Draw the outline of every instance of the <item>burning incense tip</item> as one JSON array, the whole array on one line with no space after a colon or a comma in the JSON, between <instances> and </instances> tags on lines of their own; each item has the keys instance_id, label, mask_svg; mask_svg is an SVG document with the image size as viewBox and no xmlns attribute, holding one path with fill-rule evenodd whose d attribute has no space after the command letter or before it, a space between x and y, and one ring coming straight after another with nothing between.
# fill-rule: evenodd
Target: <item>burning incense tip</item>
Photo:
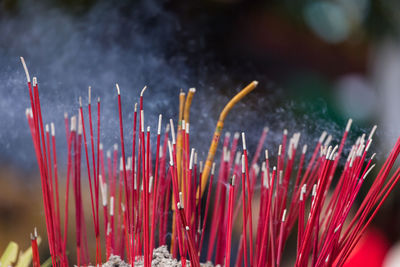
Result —
<instances>
[{"instance_id":1,"label":"burning incense tip","mask_svg":"<svg viewBox=\"0 0 400 267\"><path fill-rule=\"evenodd\" d=\"M282 222L285 222L287 210L285 209L284 209L282 217Z\"/></svg>"},{"instance_id":2,"label":"burning incense tip","mask_svg":"<svg viewBox=\"0 0 400 267\"><path fill-rule=\"evenodd\" d=\"M173 121L174 120L170 119L170 124L171 134L172 140L172 144L176 144L175 133L175 131Z\"/></svg>"},{"instance_id":3,"label":"burning incense tip","mask_svg":"<svg viewBox=\"0 0 400 267\"><path fill-rule=\"evenodd\" d=\"M141 120L140 119L141 123L141 132L144 132L144 110L140 110L140 114Z\"/></svg>"},{"instance_id":4,"label":"burning incense tip","mask_svg":"<svg viewBox=\"0 0 400 267\"><path fill-rule=\"evenodd\" d=\"M266 149L265 152L265 159L268 160L269 158L268 149Z\"/></svg>"},{"instance_id":5,"label":"burning incense tip","mask_svg":"<svg viewBox=\"0 0 400 267\"><path fill-rule=\"evenodd\" d=\"M117 151L118 149L118 144L115 143L113 146L114 147L114 151Z\"/></svg>"},{"instance_id":6,"label":"burning incense tip","mask_svg":"<svg viewBox=\"0 0 400 267\"><path fill-rule=\"evenodd\" d=\"M51 122L50 126L51 124L51 135L54 136L55 136L55 126L53 122Z\"/></svg>"},{"instance_id":7,"label":"burning incense tip","mask_svg":"<svg viewBox=\"0 0 400 267\"><path fill-rule=\"evenodd\" d=\"M211 175L214 175L216 163L214 162L213 162L211 170Z\"/></svg>"},{"instance_id":8,"label":"burning incense tip","mask_svg":"<svg viewBox=\"0 0 400 267\"><path fill-rule=\"evenodd\" d=\"M188 123L186 123L186 134L189 134L189 130L190 124Z\"/></svg>"},{"instance_id":9,"label":"burning incense tip","mask_svg":"<svg viewBox=\"0 0 400 267\"><path fill-rule=\"evenodd\" d=\"M234 174L231 179L231 185L234 186L235 186L235 180L236 176Z\"/></svg>"},{"instance_id":10,"label":"burning incense tip","mask_svg":"<svg viewBox=\"0 0 400 267\"><path fill-rule=\"evenodd\" d=\"M143 97L143 95L147 88L147 86L144 86L142 90L141 89L140 97Z\"/></svg>"},{"instance_id":11,"label":"burning incense tip","mask_svg":"<svg viewBox=\"0 0 400 267\"><path fill-rule=\"evenodd\" d=\"M90 106L91 102L91 86L89 86L88 89L88 103Z\"/></svg>"},{"instance_id":12,"label":"burning incense tip","mask_svg":"<svg viewBox=\"0 0 400 267\"><path fill-rule=\"evenodd\" d=\"M72 132L76 132L77 125L76 124L76 116L72 116L71 119L71 128L70 128Z\"/></svg>"},{"instance_id":13,"label":"burning incense tip","mask_svg":"<svg viewBox=\"0 0 400 267\"><path fill-rule=\"evenodd\" d=\"M172 146L170 140L168 140L169 158L170 156L170 166L173 166L174 165L173 161L174 163L173 159Z\"/></svg>"},{"instance_id":14,"label":"burning incense tip","mask_svg":"<svg viewBox=\"0 0 400 267\"><path fill-rule=\"evenodd\" d=\"M79 104L81 108L82 106L82 99L83 98L79 97Z\"/></svg>"},{"instance_id":15,"label":"burning incense tip","mask_svg":"<svg viewBox=\"0 0 400 267\"><path fill-rule=\"evenodd\" d=\"M245 158L243 154L241 159L242 165L242 173L245 173Z\"/></svg>"},{"instance_id":16,"label":"burning incense tip","mask_svg":"<svg viewBox=\"0 0 400 267\"><path fill-rule=\"evenodd\" d=\"M161 134L161 130L162 118L162 114L159 114L158 126L157 133L159 136Z\"/></svg>"},{"instance_id":17,"label":"burning incense tip","mask_svg":"<svg viewBox=\"0 0 400 267\"><path fill-rule=\"evenodd\" d=\"M100 97L98 97L97 100L98 103L100 103Z\"/></svg>"},{"instance_id":18,"label":"burning incense tip","mask_svg":"<svg viewBox=\"0 0 400 267\"><path fill-rule=\"evenodd\" d=\"M67 119L68 117L68 113L66 112L64 112L64 119Z\"/></svg>"},{"instance_id":19,"label":"burning incense tip","mask_svg":"<svg viewBox=\"0 0 400 267\"><path fill-rule=\"evenodd\" d=\"M137 112L137 105L139 104L135 103L134 106L134 112Z\"/></svg>"},{"instance_id":20,"label":"burning incense tip","mask_svg":"<svg viewBox=\"0 0 400 267\"><path fill-rule=\"evenodd\" d=\"M246 150L246 143L245 134L246 133L242 132L242 140L243 150Z\"/></svg>"},{"instance_id":21,"label":"burning incense tip","mask_svg":"<svg viewBox=\"0 0 400 267\"><path fill-rule=\"evenodd\" d=\"M116 84L117 94L120 95L120 88L117 82Z\"/></svg>"},{"instance_id":22,"label":"burning incense tip","mask_svg":"<svg viewBox=\"0 0 400 267\"><path fill-rule=\"evenodd\" d=\"M21 62L23 66L26 76L28 84L31 80L30 79L30 77L29 72L27 66L23 57L20 57Z\"/></svg>"},{"instance_id":23,"label":"burning incense tip","mask_svg":"<svg viewBox=\"0 0 400 267\"><path fill-rule=\"evenodd\" d=\"M48 134L49 130L49 125L47 123L45 126L45 130Z\"/></svg>"},{"instance_id":24,"label":"burning incense tip","mask_svg":"<svg viewBox=\"0 0 400 267\"><path fill-rule=\"evenodd\" d=\"M363 177L364 180L367 176L372 170L375 166L375 164L373 164L366 172Z\"/></svg>"},{"instance_id":25,"label":"burning incense tip","mask_svg":"<svg viewBox=\"0 0 400 267\"><path fill-rule=\"evenodd\" d=\"M350 128L352 124L352 121L354 121L350 118L347 123L345 131L348 132L349 132Z\"/></svg>"},{"instance_id":26,"label":"burning incense tip","mask_svg":"<svg viewBox=\"0 0 400 267\"><path fill-rule=\"evenodd\" d=\"M196 149L192 148L190 156L189 167L190 170L194 169L193 168L193 159L195 150Z\"/></svg>"},{"instance_id":27,"label":"burning incense tip","mask_svg":"<svg viewBox=\"0 0 400 267\"><path fill-rule=\"evenodd\" d=\"M33 77L33 79L32 83L34 87L37 85L37 78L35 77Z\"/></svg>"},{"instance_id":28,"label":"burning incense tip","mask_svg":"<svg viewBox=\"0 0 400 267\"><path fill-rule=\"evenodd\" d=\"M191 88L190 87L189 92L195 93L196 91L196 89L195 88Z\"/></svg>"},{"instance_id":29,"label":"burning incense tip","mask_svg":"<svg viewBox=\"0 0 400 267\"><path fill-rule=\"evenodd\" d=\"M302 154L306 154L307 150L307 145L304 145L302 150Z\"/></svg>"}]
</instances>

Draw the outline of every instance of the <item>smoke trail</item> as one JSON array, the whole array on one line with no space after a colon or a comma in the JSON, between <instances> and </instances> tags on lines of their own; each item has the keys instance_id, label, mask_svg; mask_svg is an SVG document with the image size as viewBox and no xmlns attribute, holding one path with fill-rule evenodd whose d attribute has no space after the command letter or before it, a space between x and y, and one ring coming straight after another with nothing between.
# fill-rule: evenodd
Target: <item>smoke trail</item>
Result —
<instances>
[{"instance_id":1,"label":"smoke trail","mask_svg":"<svg viewBox=\"0 0 400 267\"><path fill-rule=\"evenodd\" d=\"M180 88L187 89L192 86L197 86L197 92L193 102L191 131L194 135L194 146L198 148L203 159L206 154L217 117L224 104L244 85L251 80L245 80L252 75L247 74L241 79L239 73L223 74L225 70L211 62L204 62L199 66L193 67L187 55L178 52L171 55L172 48L178 47L177 40L181 30L179 21L175 15L164 8L162 2L151 0L134 3L127 1L101 1L82 14L75 14L49 4L38 4L27 0L21 2L16 13L6 14L0 19L0 36L2 44L0 48L0 75L2 96L0 100L0 122L0 157L12 162L31 167L35 164L34 154L25 117L25 108L29 106L29 102L25 79L19 60L19 56L24 56L32 75L38 76L45 122L55 121L59 147L65 147L63 113L76 114L78 106L78 97L82 95L84 103L87 98L87 86L92 85L92 102L99 96L102 102L102 140L106 149L119 140L119 135L116 108L116 99L115 82L119 83L123 98L126 139L130 140L133 107L143 86L149 87L145 94L146 121L155 131L158 113L164 114L165 122L171 117L176 118L178 96ZM226 129L232 131L248 131L250 149L253 148L264 126L268 126L272 130L268 137L269 147L274 148L280 141L282 130L288 128L289 132L302 131L306 137L305 142L313 141L326 126L336 137L340 136L340 127L316 120L314 115L308 117L293 113L293 109L285 101L284 97L265 84L261 75L255 75L262 80L260 88L236 107L227 120ZM230 74L237 80L241 80L243 84L235 84L235 88L231 88ZM276 108L276 101L283 104L284 108ZM217 69L217 73L209 72Z\"/></svg>"}]
</instances>

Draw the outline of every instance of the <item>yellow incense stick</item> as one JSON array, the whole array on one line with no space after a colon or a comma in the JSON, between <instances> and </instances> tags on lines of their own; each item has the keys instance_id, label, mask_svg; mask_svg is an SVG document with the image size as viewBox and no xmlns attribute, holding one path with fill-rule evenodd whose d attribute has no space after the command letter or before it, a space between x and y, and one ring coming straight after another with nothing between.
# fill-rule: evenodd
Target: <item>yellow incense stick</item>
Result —
<instances>
[{"instance_id":1,"label":"yellow incense stick","mask_svg":"<svg viewBox=\"0 0 400 267\"><path fill-rule=\"evenodd\" d=\"M202 175L201 193L203 194L209 177L209 175L217 148L222 130L224 125L224 121L226 117L230 111L235 105L238 102L249 93L258 85L258 81L253 81L232 98L226 105L220 114L216 127L208 153L207 159L205 163Z\"/></svg>"}]
</instances>

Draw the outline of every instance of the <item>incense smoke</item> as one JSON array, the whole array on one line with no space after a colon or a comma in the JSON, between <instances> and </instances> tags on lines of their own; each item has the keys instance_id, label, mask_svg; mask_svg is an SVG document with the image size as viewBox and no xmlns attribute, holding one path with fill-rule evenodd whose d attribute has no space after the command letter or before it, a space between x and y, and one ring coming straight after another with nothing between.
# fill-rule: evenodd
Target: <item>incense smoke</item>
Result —
<instances>
[{"instance_id":1,"label":"incense smoke","mask_svg":"<svg viewBox=\"0 0 400 267\"><path fill-rule=\"evenodd\" d=\"M1 108L0 157L7 161L30 168L36 164L25 116L25 109L29 104L25 76L18 57L23 56L27 63L31 76L37 76L44 120L56 124L57 141L60 148L66 148L63 119L64 111L70 116L77 113L78 97L82 96L85 108L88 85L92 86L92 104L100 96L102 104L102 130L101 137L106 150L119 141L119 136L115 82L119 83L122 91L126 140L129 147L131 137L133 108L144 85L148 86L145 96L146 123L155 131L158 113L164 114L163 126L171 116L176 119L177 113L178 95L181 87L186 91L191 87L196 87L197 91L193 102L191 114L192 121L191 130L195 147L200 151L201 159L205 157L219 113L225 104L244 85L253 79L260 79L260 87L236 107L228 117L225 129L232 131L246 131L250 150L254 148L264 126L268 126L270 130L267 139L267 146L274 151L281 140L282 129L288 128L290 135L297 131L302 131L302 144L315 141L323 130L327 130L338 139L343 129L337 125L317 120L313 114L306 116L294 113L292 104L282 96L282 92L264 81L264 75L253 73L226 73L224 67L212 62L203 62L197 66L190 65L190 56L175 50L179 46L177 38L182 32L180 22L176 16L165 8L163 1L149 0L133 4L128 1L101 1L82 14L78 14L46 4L40 4L22 0L15 13L5 13L0 20L0 34L2 41L0 52ZM58 150L61 161L65 152ZM201 43L201 31L198 39L191 41ZM277 109L278 104L284 107Z\"/></svg>"}]
</instances>

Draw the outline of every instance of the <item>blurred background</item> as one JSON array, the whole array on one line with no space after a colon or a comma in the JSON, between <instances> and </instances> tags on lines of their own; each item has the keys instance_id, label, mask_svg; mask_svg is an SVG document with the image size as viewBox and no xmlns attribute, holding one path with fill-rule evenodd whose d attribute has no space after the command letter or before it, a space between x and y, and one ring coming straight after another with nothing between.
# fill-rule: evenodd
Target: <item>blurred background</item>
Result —
<instances>
[{"instance_id":1,"label":"blurred background","mask_svg":"<svg viewBox=\"0 0 400 267\"><path fill-rule=\"evenodd\" d=\"M228 118L226 131L247 131L251 151L254 147L263 127L267 126L271 129L266 145L276 150L283 129L302 132L302 143L313 143L325 129L338 141L349 117L354 118L351 139L370 130L375 123L379 127L373 148L378 154L377 160L380 164L400 134L400 89L400 2L396 0L212 0L149 0L145 1L57 0L48 1L2 0L0 5L0 252L12 239L24 247L29 247L29 234L36 225L41 233L45 233L45 229L38 171L25 114L29 101L25 77L18 57L24 56L31 74L38 77L45 120L54 121L59 132L57 143L61 165L65 166L65 137L63 133L63 113L76 113L78 96L86 98L88 85L93 86L93 95L101 97L107 122L103 124L102 140L107 150L118 140L115 83L120 83L127 120L132 118L133 106L143 85L148 85L145 108L154 129L158 112L176 119L179 90L195 86L197 90L193 104L191 129L194 145L204 159L220 111L227 101L244 85L253 80L260 81L259 87L235 108ZM370 260L368 266L381 266L387 252L394 247L400 236L400 193L398 189L385 205L374 224L372 238L376 238L376 247L366 248L377 261ZM42 244L40 253L44 260L48 257L46 244ZM392 250L390 256L396 255Z\"/></svg>"}]
</instances>

